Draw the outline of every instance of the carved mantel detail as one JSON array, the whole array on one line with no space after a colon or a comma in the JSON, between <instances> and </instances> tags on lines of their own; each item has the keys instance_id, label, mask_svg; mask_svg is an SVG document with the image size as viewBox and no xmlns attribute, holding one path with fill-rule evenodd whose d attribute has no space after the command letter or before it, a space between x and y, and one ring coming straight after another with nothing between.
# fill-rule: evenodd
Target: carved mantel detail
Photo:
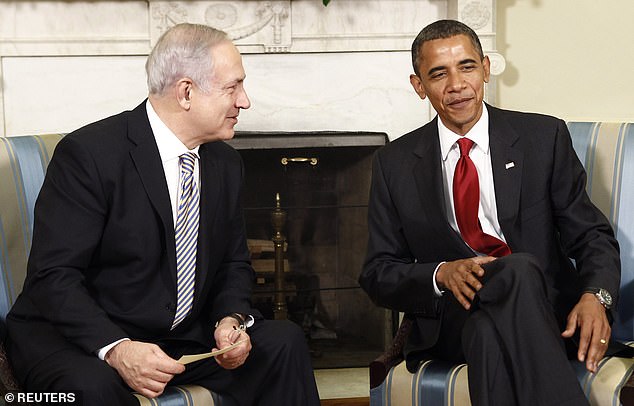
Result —
<instances>
[{"instance_id":1,"label":"carved mantel detail","mask_svg":"<svg viewBox=\"0 0 634 406\"><path fill-rule=\"evenodd\" d=\"M150 3L150 14L152 18L159 36L173 26L188 21L187 9L181 4L173 2L163 2L159 3Z\"/></svg>"},{"instance_id":2,"label":"carved mantel detail","mask_svg":"<svg viewBox=\"0 0 634 406\"><path fill-rule=\"evenodd\" d=\"M0 2L0 56L133 55L147 54L160 35L173 25L183 22L207 24L225 30L242 52L247 54L270 53L390 52L395 51L409 51L412 40L423 26L437 18L444 17L460 19L473 27L480 36L485 53L495 52L495 0L404 0L396 1L374 0L335 0L325 8L320 0L184 0L180 1L148 0L70 2L66 0L21 0ZM48 19L43 16L56 15L56 19Z\"/></svg>"},{"instance_id":3,"label":"carved mantel detail","mask_svg":"<svg viewBox=\"0 0 634 406\"><path fill-rule=\"evenodd\" d=\"M465 4L460 14L460 20L476 31L486 27L490 23L491 17L491 8L480 1L473 0Z\"/></svg>"},{"instance_id":4,"label":"carved mantel detail","mask_svg":"<svg viewBox=\"0 0 634 406\"><path fill-rule=\"evenodd\" d=\"M289 52L291 44L291 28L290 19L291 9L290 0L272 1L183 1L179 2L171 1L154 1L149 1L150 13L154 21L150 29L152 45L168 29L172 26L182 22L201 23L226 31L229 36L238 46L247 47L252 51L266 53Z\"/></svg>"}]
</instances>

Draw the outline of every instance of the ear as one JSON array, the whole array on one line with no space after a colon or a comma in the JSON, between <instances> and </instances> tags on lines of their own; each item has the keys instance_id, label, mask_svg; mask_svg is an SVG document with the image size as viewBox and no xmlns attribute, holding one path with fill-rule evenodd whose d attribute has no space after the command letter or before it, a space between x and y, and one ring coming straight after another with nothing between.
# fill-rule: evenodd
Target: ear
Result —
<instances>
[{"instance_id":1,"label":"ear","mask_svg":"<svg viewBox=\"0 0 634 406\"><path fill-rule=\"evenodd\" d=\"M415 91L423 101L426 97L426 93L422 84L422 82L420 78L416 75L411 73L410 78L410 82Z\"/></svg>"},{"instance_id":2,"label":"ear","mask_svg":"<svg viewBox=\"0 0 634 406\"><path fill-rule=\"evenodd\" d=\"M490 60L488 56L485 56L483 60L484 80L485 83L489 83L490 77Z\"/></svg>"},{"instance_id":3,"label":"ear","mask_svg":"<svg viewBox=\"0 0 634 406\"><path fill-rule=\"evenodd\" d=\"M176 87L176 95L178 103L184 110L189 110L191 106L191 100L193 85L193 81L188 78L183 78L177 82Z\"/></svg>"}]
</instances>

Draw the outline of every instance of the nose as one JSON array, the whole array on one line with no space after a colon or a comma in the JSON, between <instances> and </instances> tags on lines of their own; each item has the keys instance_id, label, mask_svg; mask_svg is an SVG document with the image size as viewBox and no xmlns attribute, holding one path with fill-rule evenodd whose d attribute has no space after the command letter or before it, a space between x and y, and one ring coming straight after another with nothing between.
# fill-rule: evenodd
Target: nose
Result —
<instances>
[{"instance_id":1,"label":"nose","mask_svg":"<svg viewBox=\"0 0 634 406\"><path fill-rule=\"evenodd\" d=\"M463 75L459 72L455 72L448 75L448 86L450 90L457 91L463 89L465 86L465 81Z\"/></svg>"},{"instance_id":2,"label":"nose","mask_svg":"<svg viewBox=\"0 0 634 406\"><path fill-rule=\"evenodd\" d=\"M251 103L246 91L242 86L240 90L240 93L236 100L236 107L243 109L248 109L251 105Z\"/></svg>"}]
</instances>

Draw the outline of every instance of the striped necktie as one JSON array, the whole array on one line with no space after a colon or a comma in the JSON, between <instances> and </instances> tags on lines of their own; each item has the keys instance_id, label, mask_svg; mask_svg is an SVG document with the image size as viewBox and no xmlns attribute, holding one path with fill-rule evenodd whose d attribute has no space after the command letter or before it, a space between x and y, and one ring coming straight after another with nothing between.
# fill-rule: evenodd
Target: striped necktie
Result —
<instances>
[{"instance_id":1,"label":"striped necktie","mask_svg":"<svg viewBox=\"0 0 634 406\"><path fill-rule=\"evenodd\" d=\"M462 137L458 142L460 153L460 157L457 163L454 175L453 186L455 213L458 226L461 234L466 243L473 249L478 252L495 257L499 257L511 254L510 248L504 241L483 232L478 218L478 214L480 194L479 181L476 167L469 156L469 152L474 144L472 140Z\"/></svg>"},{"instance_id":2,"label":"striped necktie","mask_svg":"<svg viewBox=\"0 0 634 406\"><path fill-rule=\"evenodd\" d=\"M195 161L197 157L195 153L189 152L180 156L180 190L175 231L177 274L177 308L172 330L188 315L191 310L194 296L199 218L199 193L194 174Z\"/></svg>"}]
</instances>

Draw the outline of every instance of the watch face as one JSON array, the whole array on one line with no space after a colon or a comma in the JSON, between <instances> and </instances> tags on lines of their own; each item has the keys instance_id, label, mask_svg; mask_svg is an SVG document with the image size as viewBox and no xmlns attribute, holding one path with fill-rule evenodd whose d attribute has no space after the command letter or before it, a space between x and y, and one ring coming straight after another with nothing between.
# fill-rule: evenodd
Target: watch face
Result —
<instances>
[{"instance_id":1,"label":"watch face","mask_svg":"<svg viewBox=\"0 0 634 406\"><path fill-rule=\"evenodd\" d=\"M607 290L603 289L600 289L597 294L599 295L600 299L605 305L607 307L611 306L612 304L612 298L610 294Z\"/></svg>"}]
</instances>

